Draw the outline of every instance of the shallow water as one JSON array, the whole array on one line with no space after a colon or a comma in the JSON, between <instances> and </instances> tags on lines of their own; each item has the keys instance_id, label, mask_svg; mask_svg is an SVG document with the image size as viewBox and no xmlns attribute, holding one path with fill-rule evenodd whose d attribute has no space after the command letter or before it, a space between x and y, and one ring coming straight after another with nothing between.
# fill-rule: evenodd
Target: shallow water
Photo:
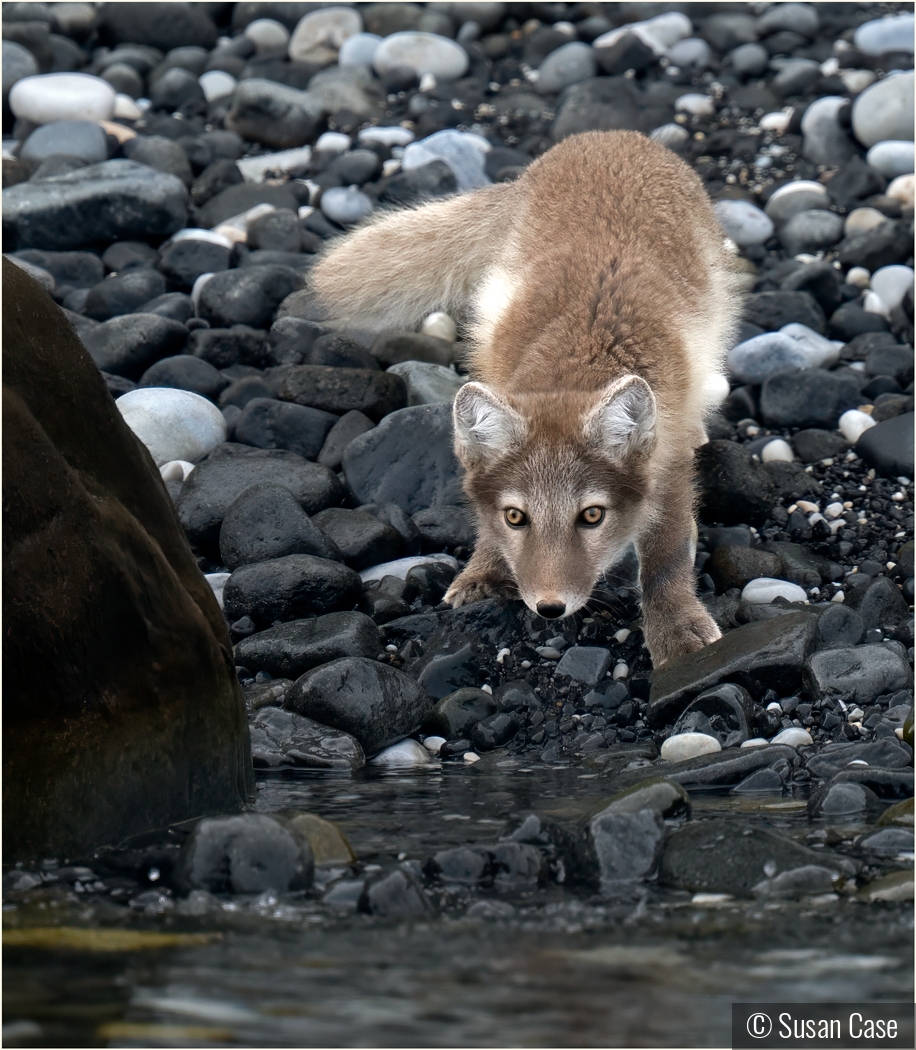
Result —
<instances>
[{"instance_id":1,"label":"shallow water","mask_svg":"<svg viewBox=\"0 0 916 1050\"><path fill-rule=\"evenodd\" d=\"M734 900L703 908L687 894L640 886L610 900L550 883L536 890L507 892L461 889L437 897L440 909L423 922L388 922L362 915L334 913L318 894L226 900L200 916L179 915L173 906L157 915L130 909L101 893L83 897L61 887L6 904L7 926L64 925L178 933L191 942L122 951L6 947L4 954L4 1046L730 1046L730 1004L734 1001L911 1001L913 993L912 905L867 905L834 896L773 904ZM451 845L492 843L519 815L530 809L568 811L608 793L608 782L574 768L514 765L495 755L470 768L455 765L400 772L365 772L355 777L289 773L261 777L255 807L261 811L303 809L340 823L364 867L424 859ZM693 793L693 820L725 815L744 828L750 821L800 838L808 828L802 799L766 795L753 800ZM465 913L479 901L491 901L490 918Z\"/></svg>"}]
</instances>

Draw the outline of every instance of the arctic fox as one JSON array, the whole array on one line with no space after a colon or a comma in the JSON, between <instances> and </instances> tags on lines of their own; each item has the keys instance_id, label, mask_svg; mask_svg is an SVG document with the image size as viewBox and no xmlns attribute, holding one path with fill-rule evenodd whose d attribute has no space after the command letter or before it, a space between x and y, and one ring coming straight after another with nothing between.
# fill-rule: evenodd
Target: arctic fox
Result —
<instances>
[{"instance_id":1,"label":"arctic fox","mask_svg":"<svg viewBox=\"0 0 916 1050\"><path fill-rule=\"evenodd\" d=\"M721 633L694 594L694 450L705 441L704 415L723 392L722 362L736 318L738 295L729 252L700 180L676 154L636 133L617 131L572 135L532 163L517 180L383 216L345 238L312 269L312 286L339 318L367 328L413 327L431 310L471 311L472 376L454 400L454 448L465 470L464 488L476 511L478 536L474 554L444 598L455 606L494 596L518 597L545 618L567 617L583 607L601 576L634 541L639 555L645 638L655 667L717 639Z\"/></svg>"}]
</instances>

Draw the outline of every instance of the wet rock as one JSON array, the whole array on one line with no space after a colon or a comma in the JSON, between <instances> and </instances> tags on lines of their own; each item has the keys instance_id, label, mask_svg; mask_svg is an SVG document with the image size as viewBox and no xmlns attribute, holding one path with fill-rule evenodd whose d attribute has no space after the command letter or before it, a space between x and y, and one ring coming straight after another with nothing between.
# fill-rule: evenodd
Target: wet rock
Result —
<instances>
[{"instance_id":1,"label":"wet rock","mask_svg":"<svg viewBox=\"0 0 916 1050\"><path fill-rule=\"evenodd\" d=\"M310 671L299 678L285 699L286 708L325 724L352 734L370 756L414 732L420 727L430 711L430 701L420 686L405 674L385 664L366 658L349 657L336 660Z\"/></svg>"},{"instance_id":2,"label":"wet rock","mask_svg":"<svg viewBox=\"0 0 916 1050\"><path fill-rule=\"evenodd\" d=\"M812 775L821 779L829 779L839 774L856 773L860 772L860 768L851 766L852 762L863 762L876 769L898 770L903 769L912 764L912 755L906 746L894 740L885 739L859 743L830 743L817 754L808 759L807 767ZM876 791L880 796L885 793Z\"/></svg>"},{"instance_id":3,"label":"wet rock","mask_svg":"<svg viewBox=\"0 0 916 1050\"><path fill-rule=\"evenodd\" d=\"M343 500L343 490L337 477L326 468L310 463L294 453L284 451L251 449L241 445L225 444L218 447L197 465L183 486L178 506L179 518L192 544L207 549L215 549L219 541L219 529L228 508L245 490L256 484L271 482L288 488L302 508L310 515Z\"/></svg>"},{"instance_id":4,"label":"wet rock","mask_svg":"<svg viewBox=\"0 0 916 1050\"><path fill-rule=\"evenodd\" d=\"M908 663L898 652L881 645L861 645L836 647L815 653L805 662L804 673L805 686L815 700L841 701L849 706L856 704L868 704L880 695L913 688L913 675Z\"/></svg>"},{"instance_id":5,"label":"wet rock","mask_svg":"<svg viewBox=\"0 0 916 1050\"><path fill-rule=\"evenodd\" d=\"M424 874L429 878L460 885L475 885L491 881L493 877L493 858L488 850L480 848L458 847L438 852L424 864Z\"/></svg>"},{"instance_id":6,"label":"wet rock","mask_svg":"<svg viewBox=\"0 0 916 1050\"><path fill-rule=\"evenodd\" d=\"M801 430L792 437L792 442L799 457L803 463L815 463L823 459L835 457L846 451L849 443L840 435L824 430L815 428L811 429Z\"/></svg>"},{"instance_id":7,"label":"wet rock","mask_svg":"<svg viewBox=\"0 0 916 1050\"><path fill-rule=\"evenodd\" d=\"M271 369L268 373L269 380L279 399L341 415L352 410L358 410L375 422L406 405L406 388L401 377L363 368L343 368L315 365L290 365ZM378 502L365 498L362 502Z\"/></svg>"},{"instance_id":8,"label":"wet rock","mask_svg":"<svg viewBox=\"0 0 916 1050\"><path fill-rule=\"evenodd\" d=\"M773 768L764 768L752 773L739 782L736 786L731 789L731 794L755 794L759 792L772 793L782 793L784 786L783 777Z\"/></svg>"},{"instance_id":9,"label":"wet rock","mask_svg":"<svg viewBox=\"0 0 916 1050\"><path fill-rule=\"evenodd\" d=\"M100 370L109 373L137 380L158 360L180 353L188 338L187 329L181 323L153 314L137 313L114 318L82 333L81 341Z\"/></svg>"},{"instance_id":10,"label":"wet rock","mask_svg":"<svg viewBox=\"0 0 916 1050\"><path fill-rule=\"evenodd\" d=\"M407 738L382 750L370 761L373 766L404 769L427 765L431 762L429 749L412 738Z\"/></svg>"},{"instance_id":11,"label":"wet rock","mask_svg":"<svg viewBox=\"0 0 916 1050\"><path fill-rule=\"evenodd\" d=\"M700 756L682 762L665 765L664 772L666 777L687 787L714 786L726 786L736 784L757 771L766 769L775 771L784 781L798 760L794 750L787 745L774 745L744 748Z\"/></svg>"},{"instance_id":12,"label":"wet rock","mask_svg":"<svg viewBox=\"0 0 916 1050\"><path fill-rule=\"evenodd\" d=\"M207 240L188 237L173 241L162 247L158 266L172 286L189 293L193 288L195 282L202 274L223 271L229 268L231 251L227 246Z\"/></svg>"},{"instance_id":13,"label":"wet rock","mask_svg":"<svg viewBox=\"0 0 916 1050\"><path fill-rule=\"evenodd\" d=\"M800 323L820 334L824 333L826 325L824 314L813 297L809 293L801 291L771 291L750 294L746 299L743 314L744 320L760 327L765 331L775 331L790 323Z\"/></svg>"},{"instance_id":14,"label":"wet rock","mask_svg":"<svg viewBox=\"0 0 916 1050\"><path fill-rule=\"evenodd\" d=\"M5 795L6 853L10 859L82 853L207 811L231 809L242 804L251 784L243 700L227 657L230 643L220 611L182 536L156 468L128 428L64 316L40 286L11 263L5 262L3 382L7 431L3 476L6 537L5 676L10 689L5 716L4 777L16 790Z\"/></svg>"},{"instance_id":15,"label":"wet rock","mask_svg":"<svg viewBox=\"0 0 916 1050\"><path fill-rule=\"evenodd\" d=\"M833 780L838 783L858 783L868 788L880 798L890 800L913 797L914 785L914 775L912 769L900 768L886 768L858 766L850 766L835 774Z\"/></svg>"},{"instance_id":16,"label":"wet rock","mask_svg":"<svg viewBox=\"0 0 916 1050\"><path fill-rule=\"evenodd\" d=\"M716 547L703 569L714 581L717 590L721 593L733 588L743 588L750 582L761 577L773 577L779 575L781 563L777 555L760 549L736 545L725 544Z\"/></svg>"},{"instance_id":17,"label":"wet rock","mask_svg":"<svg viewBox=\"0 0 916 1050\"><path fill-rule=\"evenodd\" d=\"M223 600L225 613L231 622L247 615L257 623L267 624L298 619L354 606L362 589L359 578L354 571L336 562L303 554L294 554L242 566L233 572L225 586Z\"/></svg>"},{"instance_id":18,"label":"wet rock","mask_svg":"<svg viewBox=\"0 0 916 1050\"><path fill-rule=\"evenodd\" d=\"M849 607L857 611L867 628L878 628L888 634L911 617L911 611L902 593L892 581L886 577L878 577L865 588L850 588L848 599Z\"/></svg>"},{"instance_id":19,"label":"wet rock","mask_svg":"<svg viewBox=\"0 0 916 1050\"><path fill-rule=\"evenodd\" d=\"M450 740L468 735L473 727L482 720L496 713L499 707L493 696L480 689L465 687L447 695L437 702L424 726L426 732L440 735Z\"/></svg>"},{"instance_id":20,"label":"wet rock","mask_svg":"<svg viewBox=\"0 0 916 1050\"><path fill-rule=\"evenodd\" d=\"M451 411L449 405L419 405L394 412L373 430L352 441L343 454L343 468L350 488L363 503L395 503L410 515L437 504L455 505L461 503L460 469L452 448ZM417 433L424 433L424 442L416 442Z\"/></svg>"},{"instance_id":21,"label":"wet rock","mask_svg":"<svg viewBox=\"0 0 916 1050\"><path fill-rule=\"evenodd\" d=\"M379 633L375 623L362 613L352 611L332 613L310 619L291 621L251 635L239 642L235 649L236 661L254 673L265 672L274 677L297 679L313 668L345 656L355 656L373 659L380 651Z\"/></svg>"},{"instance_id":22,"label":"wet rock","mask_svg":"<svg viewBox=\"0 0 916 1050\"><path fill-rule=\"evenodd\" d=\"M288 488L271 482L263 482L245 489L228 508L221 524L219 536L220 554L223 562L231 572L240 566L295 554L305 554L335 561L342 561L341 552L309 518Z\"/></svg>"},{"instance_id":23,"label":"wet rock","mask_svg":"<svg viewBox=\"0 0 916 1050\"><path fill-rule=\"evenodd\" d=\"M652 724L661 725L683 710L691 700L707 689L728 682L740 685L754 695L761 695L767 689L774 689L778 695L791 695L800 685L803 664L814 644L816 617L806 612L793 613L744 625L696 653L688 654L653 672L650 697L649 718Z\"/></svg>"},{"instance_id":24,"label":"wet rock","mask_svg":"<svg viewBox=\"0 0 916 1050\"><path fill-rule=\"evenodd\" d=\"M861 837L854 843L859 850L881 856L894 856L898 854L912 854L914 847L914 834L912 829L898 828L885 828Z\"/></svg>"},{"instance_id":25,"label":"wet rock","mask_svg":"<svg viewBox=\"0 0 916 1050\"><path fill-rule=\"evenodd\" d=\"M661 756L663 760L673 762L687 761L693 758L707 754L722 751L722 746L717 738L707 733L689 731L675 732L662 743Z\"/></svg>"},{"instance_id":26,"label":"wet rock","mask_svg":"<svg viewBox=\"0 0 916 1050\"><path fill-rule=\"evenodd\" d=\"M284 892L309 888L314 876L314 862L308 842L297 837L276 818L261 813L245 813L237 816L206 818L198 824L183 851L179 881L189 888L204 889L213 893L261 893L267 890Z\"/></svg>"},{"instance_id":27,"label":"wet rock","mask_svg":"<svg viewBox=\"0 0 916 1050\"><path fill-rule=\"evenodd\" d=\"M662 884L694 892L715 892L746 896L762 892L759 885L780 875L810 866L822 867L838 875L852 871L852 862L822 850L811 850L777 834L756 827L747 827L736 837L730 822L723 820L712 820L688 825L673 832L666 843L659 867L659 880Z\"/></svg>"},{"instance_id":28,"label":"wet rock","mask_svg":"<svg viewBox=\"0 0 916 1050\"><path fill-rule=\"evenodd\" d=\"M250 722L253 764L257 768L270 768L297 767L352 771L366 764L362 747L350 734L325 726L287 710L270 706L261 709Z\"/></svg>"},{"instance_id":29,"label":"wet rock","mask_svg":"<svg viewBox=\"0 0 916 1050\"><path fill-rule=\"evenodd\" d=\"M19 184L4 191L3 208L4 243L8 238L13 249L35 248L61 250L124 239L168 236L183 226L187 217L186 192L181 180L128 160L116 159L88 166L54 179Z\"/></svg>"},{"instance_id":30,"label":"wet rock","mask_svg":"<svg viewBox=\"0 0 916 1050\"><path fill-rule=\"evenodd\" d=\"M859 899L872 903L880 901L897 902L912 901L914 896L914 881L912 868L904 871L893 872L873 880L859 892Z\"/></svg>"},{"instance_id":31,"label":"wet rock","mask_svg":"<svg viewBox=\"0 0 916 1050\"><path fill-rule=\"evenodd\" d=\"M832 604L819 616L817 625L818 647L823 648L841 646L854 646L861 642L866 629L864 621L855 610L844 604Z\"/></svg>"},{"instance_id":32,"label":"wet rock","mask_svg":"<svg viewBox=\"0 0 916 1050\"><path fill-rule=\"evenodd\" d=\"M328 508L314 516L313 523L325 533L339 550L346 564L358 571L398 558L402 548L402 540L397 531L370 514L359 511L340 508Z\"/></svg>"},{"instance_id":33,"label":"wet rock","mask_svg":"<svg viewBox=\"0 0 916 1050\"><path fill-rule=\"evenodd\" d=\"M421 918L429 915L432 910L421 889L404 870L397 870L387 875L383 875L367 882L358 902L357 908L360 912L385 919L400 920Z\"/></svg>"},{"instance_id":34,"label":"wet rock","mask_svg":"<svg viewBox=\"0 0 916 1050\"><path fill-rule=\"evenodd\" d=\"M775 500L775 488L773 480L765 465L752 459L750 454L732 441L713 440L702 446L697 452L698 479L701 492L701 513L704 521L712 523L761 525L768 517Z\"/></svg>"},{"instance_id":35,"label":"wet rock","mask_svg":"<svg viewBox=\"0 0 916 1050\"><path fill-rule=\"evenodd\" d=\"M417 531L421 547L424 551L437 552L462 546L471 548L475 542L476 529L472 515L466 506L435 505L415 513L410 519Z\"/></svg>"},{"instance_id":36,"label":"wet rock","mask_svg":"<svg viewBox=\"0 0 916 1050\"><path fill-rule=\"evenodd\" d=\"M289 825L296 835L307 840L311 848L316 867L336 865L349 865L355 861L356 857L349 843L337 824L308 813L301 813L288 819Z\"/></svg>"},{"instance_id":37,"label":"wet rock","mask_svg":"<svg viewBox=\"0 0 916 1050\"><path fill-rule=\"evenodd\" d=\"M245 405L235 427L235 437L238 442L265 449L284 449L298 454L309 460L315 460L320 452L327 436L339 417L333 414L316 409L267 398L252 398Z\"/></svg>"},{"instance_id":38,"label":"wet rock","mask_svg":"<svg viewBox=\"0 0 916 1050\"><path fill-rule=\"evenodd\" d=\"M832 783L819 788L810 798L807 807L807 812L810 818L821 818L832 820L857 817L860 822L869 819L880 813L882 808L880 800L871 790L862 785L854 783Z\"/></svg>"},{"instance_id":39,"label":"wet rock","mask_svg":"<svg viewBox=\"0 0 916 1050\"><path fill-rule=\"evenodd\" d=\"M470 738L472 745L479 751L486 752L502 747L510 741L518 731L518 724L513 715L507 712L499 712L483 719L471 729Z\"/></svg>"},{"instance_id":40,"label":"wet rock","mask_svg":"<svg viewBox=\"0 0 916 1050\"><path fill-rule=\"evenodd\" d=\"M438 700L459 689L473 686L479 679L478 662L473 645L464 634L445 632L430 640L425 654L409 670L430 697Z\"/></svg>"},{"instance_id":41,"label":"wet rock","mask_svg":"<svg viewBox=\"0 0 916 1050\"><path fill-rule=\"evenodd\" d=\"M578 646L573 646L564 653L556 667L555 674L560 675L567 675L574 681L582 683L587 686L592 687L602 680L610 665L611 656L608 650L600 647Z\"/></svg>"},{"instance_id":42,"label":"wet rock","mask_svg":"<svg viewBox=\"0 0 916 1050\"><path fill-rule=\"evenodd\" d=\"M891 806L883 813L877 822L879 826L896 826L913 828L914 824L914 802L912 798Z\"/></svg>"},{"instance_id":43,"label":"wet rock","mask_svg":"<svg viewBox=\"0 0 916 1050\"><path fill-rule=\"evenodd\" d=\"M714 737L723 748L738 746L748 739L754 716L752 699L746 690L734 684L724 684L703 693L689 704L674 726L674 733L701 733Z\"/></svg>"},{"instance_id":44,"label":"wet rock","mask_svg":"<svg viewBox=\"0 0 916 1050\"><path fill-rule=\"evenodd\" d=\"M751 889L754 895L765 899L784 898L797 898L809 895L820 895L832 892L836 887L838 872L820 865L810 864L781 873L770 879L763 879Z\"/></svg>"},{"instance_id":45,"label":"wet rock","mask_svg":"<svg viewBox=\"0 0 916 1050\"><path fill-rule=\"evenodd\" d=\"M243 137L279 149L294 147L313 141L320 129L322 106L318 97L313 93L302 91L267 79L253 78L240 82L234 93L232 106L226 117L226 126Z\"/></svg>"}]
</instances>

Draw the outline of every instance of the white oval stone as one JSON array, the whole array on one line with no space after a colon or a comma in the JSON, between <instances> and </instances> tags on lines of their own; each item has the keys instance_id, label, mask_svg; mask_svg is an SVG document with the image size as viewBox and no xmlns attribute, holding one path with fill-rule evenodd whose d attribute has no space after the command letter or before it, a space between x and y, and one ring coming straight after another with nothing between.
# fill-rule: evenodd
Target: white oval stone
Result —
<instances>
[{"instance_id":1,"label":"white oval stone","mask_svg":"<svg viewBox=\"0 0 916 1050\"><path fill-rule=\"evenodd\" d=\"M415 134L411 129L398 126L382 126L378 127L370 127L360 130L357 137L361 143L374 142L391 147L406 146L415 140Z\"/></svg>"},{"instance_id":2,"label":"white oval stone","mask_svg":"<svg viewBox=\"0 0 916 1050\"><path fill-rule=\"evenodd\" d=\"M777 735L773 737L770 743L775 744L783 744L794 747L808 746L813 744L813 739L808 731L799 727L789 727L780 731Z\"/></svg>"},{"instance_id":3,"label":"white oval stone","mask_svg":"<svg viewBox=\"0 0 916 1050\"><path fill-rule=\"evenodd\" d=\"M399 66L408 66L420 77L427 73L434 75L438 81L458 79L466 72L469 62L467 52L458 44L446 37L431 33L416 31L404 31L391 34L382 41L375 53L373 64L376 72L382 75Z\"/></svg>"},{"instance_id":4,"label":"white oval stone","mask_svg":"<svg viewBox=\"0 0 916 1050\"><path fill-rule=\"evenodd\" d=\"M866 158L867 164L886 178L892 179L898 176L914 173L914 143L910 141L883 141L877 143L869 149Z\"/></svg>"},{"instance_id":5,"label":"white oval stone","mask_svg":"<svg viewBox=\"0 0 916 1050\"><path fill-rule=\"evenodd\" d=\"M900 201L903 206L912 209L914 206L914 175L903 175L897 177L891 182L886 191L886 196Z\"/></svg>"},{"instance_id":6,"label":"white oval stone","mask_svg":"<svg viewBox=\"0 0 916 1050\"><path fill-rule=\"evenodd\" d=\"M674 123L669 123L656 128L650 133L649 138L671 148L681 145L690 139L690 134L688 130L682 126Z\"/></svg>"},{"instance_id":7,"label":"white oval stone","mask_svg":"<svg viewBox=\"0 0 916 1050\"><path fill-rule=\"evenodd\" d=\"M779 579L762 577L751 581L743 588L741 595L742 599L753 605L761 605L770 604L776 597L781 597L790 602L803 602L807 600L807 594L803 588L796 584Z\"/></svg>"},{"instance_id":8,"label":"white oval stone","mask_svg":"<svg viewBox=\"0 0 916 1050\"><path fill-rule=\"evenodd\" d=\"M143 115L143 111L130 96L118 93L115 97L114 108L113 106L112 117L129 120L139 120Z\"/></svg>"},{"instance_id":9,"label":"white oval stone","mask_svg":"<svg viewBox=\"0 0 916 1050\"><path fill-rule=\"evenodd\" d=\"M749 748L766 746L770 743L764 738L759 737L757 738L751 738L743 742L740 746L742 748Z\"/></svg>"},{"instance_id":10,"label":"white oval stone","mask_svg":"<svg viewBox=\"0 0 916 1050\"><path fill-rule=\"evenodd\" d=\"M226 583L230 577L230 573L205 574L205 579L211 588L218 604L221 609L223 608L223 594Z\"/></svg>"},{"instance_id":11,"label":"white oval stone","mask_svg":"<svg viewBox=\"0 0 916 1050\"><path fill-rule=\"evenodd\" d=\"M852 112L852 124L856 137L864 145L869 147L886 140L903 140L912 141L914 136L914 73L910 71L885 77L860 94L854 102Z\"/></svg>"},{"instance_id":12,"label":"white oval stone","mask_svg":"<svg viewBox=\"0 0 916 1050\"><path fill-rule=\"evenodd\" d=\"M871 276L869 271L863 267L852 267L848 272L846 278L846 283L861 289L868 289L870 285L870 280Z\"/></svg>"},{"instance_id":13,"label":"white oval stone","mask_svg":"<svg viewBox=\"0 0 916 1050\"><path fill-rule=\"evenodd\" d=\"M839 421L839 428L843 436L853 445L865 431L876 425L872 416L856 409L850 409L841 415Z\"/></svg>"},{"instance_id":14,"label":"white oval stone","mask_svg":"<svg viewBox=\"0 0 916 1050\"><path fill-rule=\"evenodd\" d=\"M870 86L876 81L877 77L875 73L870 70L854 69L843 69L837 73L850 95L857 95Z\"/></svg>"},{"instance_id":15,"label":"white oval stone","mask_svg":"<svg viewBox=\"0 0 916 1050\"><path fill-rule=\"evenodd\" d=\"M320 203L321 210L328 218L342 226L352 225L367 217L373 210L373 200L353 186L328 188L322 195Z\"/></svg>"},{"instance_id":16,"label":"white oval stone","mask_svg":"<svg viewBox=\"0 0 916 1050\"><path fill-rule=\"evenodd\" d=\"M788 127L791 121L792 116L792 112L785 112L779 111L765 114L759 121L759 127L765 131L773 131L779 134L783 133Z\"/></svg>"},{"instance_id":17,"label":"white oval stone","mask_svg":"<svg viewBox=\"0 0 916 1050\"><path fill-rule=\"evenodd\" d=\"M455 342L457 335L457 328L454 320L447 314L443 312L434 312L425 318L421 327L421 333L443 339L450 342Z\"/></svg>"},{"instance_id":18,"label":"white oval stone","mask_svg":"<svg viewBox=\"0 0 916 1050\"><path fill-rule=\"evenodd\" d=\"M253 42L258 53L283 49L287 46L290 39L290 34L286 26L276 20L268 18L254 19L246 27L243 36Z\"/></svg>"},{"instance_id":19,"label":"white oval stone","mask_svg":"<svg viewBox=\"0 0 916 1050\"><path fill-rule=\"evenodd\" d=\"M914 48L914 16L912 12L906 12L865 22L855 30L853 41L856 48L865 54L876 57L888 52L896 51L912 53Z\"/></svg>"},{"instance_id":20,"label":"white oval stone","mask_svg":"<svg viewBox=\"0 0 916 1050\"><path fill-rule=\"evenodd\" d=\"M783 223L799 212L819 209L824 210L829 209L831 201L828 192L822 184L811 180L797 180L777 189L768 200L765 206L765 212L774 222Z\"/></svg>"},{"instance_id":21,"label":"white oval stone","mask_svg":"<svg viewBox=\"0 0 916 1050\"><path fill-rule=\"evenodd\" d=\"M748 201L734 200L719 200L712 206L716 218L726 235L740 247L762 244L774 233L774 223L766 213Z\"/></svg>"},{"instance_id":22,"label":"white oval stone","mask_svg":"<svg viewBox=\"0 0 916 1050\"><path fill-rule=\"evenodd\" d=\"M212 230L197 228L183 228L172 235L169 241L172 242L183 240L199 240L216 244L231 249L233 246L233 242L224 236Z\"/></svg>"},{"instance_id":23,"label":"white oval stone","mask_svg":"<svg viewBox=\"0 0 916 1050\"><path fill-rule=\"evenodd\" d=\"M780 332L771 332L755 336L738 344L729 351L727 361L729 372L739 382L755 385L763 382L771 375L788 368L809 368L807 355L803 346L791 336Z\"/></svg>"},{"instance_id":24,"label":"white oval stone","mask_svg":"<svg viewBox=\"0 0 916 1050\"><path fill-rule=\"evenodd\" d=\"M347 38L340 47L338 55L338 63L340 67L365 66L372 66L377 49L383 38L375 33L357 33Z\"/></svg>"},{"instance_id":25,"label":"white oval stone","mask_svg":"<svg viewBox=\"0 0 916 1050\"><path fill-rule=\"evenodd\" d=\"M117 399L116 404L126 423L150 452L157 466L176 460L196 460L226 440L227 428L225 419L216 405L200 395L187 391L170 388L149 387L132 390Z\"/></svg>"},{"instance_id":26,"label":"white oval stone","mask_svg":"<svg viewBox=\"0 0 916 1050\"><path fill-rule=\"evenodd\" d=\"M405 580L409 571L416 566L432 563L443 563L451 567L457 572L461 567L454 557L444 554L427 555L407 557L373 566L360 572L360 578L363 583L382 579L386 574Z\"/></svg>"},{"instance_id":27,"label":"white oval stone","mask_svg":"<svg viewBox=\"0 0 916 1050\"><path fill-rule=\"evenodd\" d=\"M844 225L844 236L854 236L872 229L886 221L886 216L876 209L869 207L855 208L847 215Z\"/></svg>"},{"instance_id":28,"label":"white oval stone","mask_svg":"<svg viewBox=\"0 0 916 1050\"><path fill-rule=\"evenodd\" d=\"M9 104L14 115L36 124L43 124L61 120L107 120L113 115L116 93L113 87L101 78L81 73L70 72L66 73L52 73L29 77L19 80L10 91Z\"/></svg>"},{"instance_id":29,"label":"white oval stone","mask_svg":"<svg viewBox=\"0 0 916 1050\"><path fill-rule=\"evenodd\" d=\"M369 761L371 765L401 768L412 767L429 764L430 760L430 753L424 746L412 739L408 738L388 747Z\"/></svg>"},{"instance_id":30,"label":"white oval stone","mask_svg":"<svg viewBox=\"0 0 916 1050\"><path fill-rule=\"evenodd\" d=\"M761 451L761 460L766 463L779 461L790 462L794 461L794 456L791 447L785 440L777 438L767 443Z\"/></svg>"},{"instance_id":31,"label":"white oval stone","mask_svg":"<svg viewBox=\"0 0 916 1050\"><path fill-rule=\"evenodd\" d=\"M204 73L198 78L198 82L208 102L231 95L237 84L236 78L223 70L212 70Z\"/></svg>"},{"instance_id":32,"label":"white oval stone","mask_svg":"<svg viewBox=\"0 0 916 1050\"><path fill-rule=\"evenodd\" d=\"M438 754L441 747L446 741L445 737L437 736L430 736L423 739L423 745L431 754Z\"/></svg>"},{"instance_id":33,"label":"white oval stone","mask_svg":"<svg viewBox=\"0 0 916 1050\"><path fill-rule=\"evenodd\" d=\"M684 112L697 116L709 116L715 113L715 101L709 96L696 93L689 93L679 97L675 101L675 111Z\"/></svg>"},{"instance_id":34,"label":"white oval stone","mask_svg":"<svg viewBox=\"0 0 916 1050\"><path fill-rule=\"evenodd\" d=\"M911 267L903 265L888 265L877 270L872 274L870 284L873 291L877 294L889 312L902 303L907 290L913 286L916 275Z\"/></svg>"},{"instance_id":35,"label":"white oval stone","mask_svg":"<svg viewBox=\"0 0 916 1050\"><path fill-rule=\"evenodd\" d=\"M326 7L308 13L299 21L290 39L288 53L292 61L316 61L335 60L344 41L363 30L362 16L353 8L345 7Z\"/></svg>"},{"instance_id":36,"label":"white oval stone","mask_svg":"<svg viewBox=\"0 0 916 1050\"><path fill-rule=\"evenodd\" d=\"M722 750L720 742L715 738L706 734L693 732L675 734L667 739L662 743L660 754L663 760L671 762L678 762L687 760L701 755L714 753Z\"/></svg>"},{"instance_id":37,"label":"white oval stone","mask_svg":"<svg viewBox=\"0 0 916 1050\"><path fill-rule=\"evenodd\" d=\"M173 460L163 464L160 468L160 474L164 481L177 480L183 482L194 469L194 464L183 460Z\"/></svg>"},{"instance_id":38,"label":"white oval stone","mask_svg":"<svg viewBox=\"0 0 916 1050\"><path fill-rule=\"evenodd\" d=\"M832 502L825 507L824 512L825 517L830 520L837 519L845 513L845 508L842 502Z\"/></svg>"},{"instance_id":39,"label":"white oval stone","mask_svg":"<svg viewBox=\"0 0 916 1050\"><path fill-rule=\"evenodd\" d=\"M346 134L339 132L328 131L321 134L315 144L315 150L319 152L332 153L340 153L345 152L350 149L352 142L351 138Z\"/></svg>"},{"instance_id":40,"label":"white oval stone","mask_svg":"<svg viewBox=\"0 0 916 1050\"><path fill-rule=\"evenodd\" d=\"M270 173L288 173L301 170L307 167L311 159L312 151L308 145L270 154L263 154L237 160L236 163L246 182L263 182Z\"/></svg>"}]
</instances>

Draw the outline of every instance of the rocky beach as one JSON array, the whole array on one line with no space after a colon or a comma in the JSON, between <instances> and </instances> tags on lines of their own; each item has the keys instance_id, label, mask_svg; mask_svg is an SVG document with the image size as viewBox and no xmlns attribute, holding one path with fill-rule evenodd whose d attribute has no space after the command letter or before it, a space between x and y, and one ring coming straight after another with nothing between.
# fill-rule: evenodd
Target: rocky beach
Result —
<instances>
[{"instance_id":1,"label":"rocky beach","mask_svg":"<svg viewBox=\"0 0 916 1050\"><path fill-rule=\"evenodd\" d=\"M730 1040L731 1001L913 1001L913 10L903 3L4 3L3 8L3 251L16 285L80 342L107 424L137 436L118 491L143 467L156 512L131 511L215 626L213 643L179 625L151 637L189 693L222 689L240 724L244 769L230 772L247 804L200 802L192 820L149 826L4 862L5 1046L717 1046ZM734 256L745 298L719 404L698 454L697 592L724 637L653 671L643 640L635 551L615 566L576 616L546 621L520 603L488 600L452 609L442 598L474 550L475 530L452 445L451 402L468 377L466 317L432 313L417 331L364 332L329 314L308 283L323 248L372 215L513 179L554 144L583 130L638 130L683 157L701 178ZM66 404L73 431L96 426L72 379L45 363L29 382ZM223 651L230 684L193 679L194 654ZM256 789L249 787L242 695Z\"/></svg>"}]
</instances>

